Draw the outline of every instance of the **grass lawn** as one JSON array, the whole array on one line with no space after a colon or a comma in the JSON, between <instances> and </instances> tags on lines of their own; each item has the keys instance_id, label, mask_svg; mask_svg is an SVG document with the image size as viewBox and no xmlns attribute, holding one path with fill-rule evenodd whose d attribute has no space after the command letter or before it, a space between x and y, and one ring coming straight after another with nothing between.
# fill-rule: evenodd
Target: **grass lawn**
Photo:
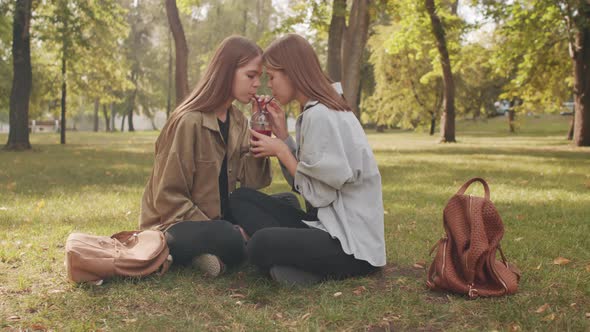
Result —
<instances>
[{"instance_id":1,"label":"grass lawn","mask_svg":"<svg viewBox=\"0 0 590 332\"><path fill-rule=\"evenodd\" d=\"M589 331L590 325L590 149L574 148L564 138L570 118L547 116L542 118L524 117L518 134L508 135L505 119L498 118L483 122L458 121L457 144L435 144L436 138L424 134L399 131L369 134L382 173L388 265L380 272L372 276L322 284L306 289L280 287L259 275L252 267L246 265L217 279L208 279L188 268L174 268L163 277L149 277L142 280L116 279L102 286L74 285L66 282L63 262L65 238L74 231L103 235L136 228L142 191L152 166L155 132L121 133L94 133L68 132L68 145L60 146L58 134L32 134L33 151L18 153L0 151L0 329L101 330L161 331L166 330L362 330L522 330ZM445 203L464 181L479 175L489 181L493 200L504 220L506 231L502 244L508 259L519 266L524 275L517 295L503 298L468 300L464 297L430 292L425 287L425 269L431 260L427 252L443 233L441 215ZM288 191L275 162L275 182L266 192ZM570 260L569 264L553 264L558 256ZM477 186L471 191L479 195L484 191ZM0 143L6 143L5 134L0 136Z\"/></svg>"}]
</instances>

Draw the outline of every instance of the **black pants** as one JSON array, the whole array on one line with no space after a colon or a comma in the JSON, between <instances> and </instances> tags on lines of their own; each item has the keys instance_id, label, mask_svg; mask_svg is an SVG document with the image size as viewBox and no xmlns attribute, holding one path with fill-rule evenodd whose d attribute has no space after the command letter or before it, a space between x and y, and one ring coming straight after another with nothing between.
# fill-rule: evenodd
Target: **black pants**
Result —
<instances>
[{"instance_id":1,"label":"black pants","mask_svg":"<svg viewBox=\"0 0 590 332\"><path fill-rule=\"evenodd\" d=\"M166 232L166 240L175 264L186 264L191 262L193 258L199 255L207 253L218 256L225 265L229 267L235 266L242 262L245 258L245 244L240 232L236 229L232 223L224 220L211 220L207 221L185 221L172 225Z\"/></svg>"},{"instance_id":2,"label":"black pants","mask_svg":"<svg viewBox=\"0 0 590 332\"><path fill-rule=\"evenodd\" d=\"M368 274L377 269L365 261L357 259L343 251L339 241L331 237L327 232L307 226L302 220L314 220L313 216L278 199L257 191L241 187L230 195L230 207L235 222L243 228L251 237L247 244L248 259L265 273L274 265L283 265L295 267L305 271L314 273L325 278L337 279Z\"/></svg>"}]
</instances>

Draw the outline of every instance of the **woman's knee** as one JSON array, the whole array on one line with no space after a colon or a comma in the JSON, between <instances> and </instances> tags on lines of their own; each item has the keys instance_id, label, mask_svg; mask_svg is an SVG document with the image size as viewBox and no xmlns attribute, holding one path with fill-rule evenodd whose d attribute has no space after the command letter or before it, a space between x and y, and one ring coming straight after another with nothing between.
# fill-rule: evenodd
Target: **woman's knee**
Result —
<instances>
[{"instance_id":1,"label":"woman's knee","mask_svg":"<svg viewBox=\"0 0 590 332\"><path fill-rule=\"evenodd\" d=\"M253 235L248 242L247 247L247 251L249 260L255 265L262 267L268 267L270 259L270 255L273 249L273 240L274 236L272 227L260 230Z\"/></svg>"}]
</instances>

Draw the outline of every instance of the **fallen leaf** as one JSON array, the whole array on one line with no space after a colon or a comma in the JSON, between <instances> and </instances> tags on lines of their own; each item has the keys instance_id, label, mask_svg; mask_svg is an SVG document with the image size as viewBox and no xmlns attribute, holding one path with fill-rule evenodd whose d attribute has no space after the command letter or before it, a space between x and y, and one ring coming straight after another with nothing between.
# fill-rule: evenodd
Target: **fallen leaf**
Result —
<instances>
[{"instance_id":1,"label":"fallen leaf","mask_svg":"<svg viewBox=\"0 0 590 332\"><path fill-rule=\"evenodd\" d=\"M590 318L590 312L587 312L585 315L586 318Z\"/></svg>"},{"instance_id":2,"label":"fallen leaf","mask_svg":"<svg viewBox=\"0 0 590 332\"><path fill-rule=\"evenodd\" d=\"M558 257L553 260L553 264L558 265L565 265L571 262L572 261L568 259L563 257Z\"/></svg>"},{"instance_id":3,"label":"fallen leaf","mask_svg":"<svg viewBox=\"0 0 590 332\"><path fill-rule=\"evenodd\" d=\"M522 330L520 326L518 324L514 323L510 324L510 331L520 331Z\"/></svg>"},{"instance_id":4,"label":"fallen leaf","mask_svg":"<svg viewBox=\"0 0 590 332\"><path fill-rule=\"evenodd\" d=\"M233 298L245 298L246 296L242 294L238 293L234 293L236 294L231 294L230 297Z\"/></svg>"},{"instance_id":5,"label":"fallen leaf","mask_svg":"<svg viewBox=\"0 0 590 332\"><path fill-rule=\"evenodd\" d=\"M134 323L138 320L135 318L131 319L122 319L123 322L128 323Z\"/></svg>"},{"instance_id":6,"label":"fallen leaf","mask_svg":"<svg viewBox=\"0 0 590 332\"><path fill-rule=\"evenodd\" d=\"M414 264L413 263L413 267L417 269L423 269L425 268L423 264L420 263L422 262L418 262Z\"/></svg>"},{"instance_id":7,"label":"fallen leaf","mask_svg":"<svg viewBox=\"0 0 590 332\"><path fill-rule=\"evenodd\" d=\"M40 324L33 324L31 327L32 330L35 331L47 331L47 328L44 326Z\"/></svg>"},{"instance_id":8,"label":"fallen leaf","mask_svg":"<svg viewBox=\"0 0 590 332\"><path fill-rule=\"evenodd\" d=\"M516 242L520 241L524 239L523 237L519 237L515 239Z\"/></svg>"},{"instance_id":9,"label":"fallen leaf","mask_svg":"<svg viewBox=\"0 0 590 332\"><path fill-rule=\"evenodd\" d=\"M8 319L10 321L16 321L22 319L19 316L15 315L11 316L9 316Z\"/></svg>"},{"instance_id":10,"label":"fallen leaf","mask_svg":"<svg viewBox=\"0 0 590 332\"><path fill-rule=\"evenodd\" d=\"M571 302L570 307L574 307L577 306L577 303L572 303Z\"/></svg>"},{"instance_id":11,"label":"fallen leaf","mask_svg":"<svg viewBox=\"0 0 590 332\"><path fill-rule=\"evenodd\" d=\"M550 314L546 316L541 320L545 321L553 321L555 319L556 315L553 313L551 314Z\"/></svg>"},{"instance_id":12,"label":"fallen leaf","mask_svg":"<svg viewBox=\"0 0 590 332\"><path fill-rule=\"evenodd\" d=\"M302 316L301 316L300 320L301 320L303 321L308 319L311 315L311 313L307 313L305 314Z\"/></svg>"},{"instance_id":13,"label":"fallen leaf","mask_svg":"<svg viewBox=\"0 0 590 332\"><path fill-rule=\"evenodd\" d=\"M59 289L55 289L53 290L49 290L48 293L51 294L64 293L65 291L66 290Z\"/></svg>"},{"instance_id":14,"label":"fallen leaf","mask_svg":"<svg viewBox=\"0 0 590 332\"><path fill-rule=\"evenodd\" d=\"M342 294L342 292L337 292L332 295L335 297L340 297Z\"/></svg>"},{"instance_id":15,"label":"fallen leaf","mask_svg":"<svg viewBox=\"0 0 590 332\"><path fill-rule=\"evenodd\" d=\"M549 307L549 305L550 304L546 303L545 304L538 308L535 312L538 313L542 313L546 311Z\"/></svg>"},{"instance_id":16,"label":"fallen leaf","mask_svg":"<svg viewBox=\"0 0 590 332\"><path fill-rule=\"evenodd\" d=\"M590 272L590 264L586 266L586 271L589 272Z\"/></svg>"},{"instance_id":17,"label":"fallen leaf","mask_svg":"<svg viewBox=\"0 0 590 332\"><path fill-rule=\"evenodd\" d=\"M353 294L358 295L356 296L360 296L365 290L366 292L366 287L362 286L357 287L354 291L353 289Z\"/></svg>"},{"instance_id":18,"label":"fallen leaf","mask_svg":"<svg viewBox=\"0 0 590 332\"><path fill-rule=\"evenodd\" d=\"M128 216L132 213L131 211L127 211L125 215Z\"/></svg>"},{"instance_id":19,"label":"fallen leaf","mask_svg":"<svg viewBox=\"0 0 590 332\"><path fill-rule=\"evenodd\" d=\"M9 209L6 207L0 207L0 211L6 211Z\"/></svg>"},{"instance_id":20,"label":"fallen leaf","mask_svg":"<svg viewBox=\"0 0 590 332\"><path fill-rule=\"evenodd\" d=\"M384 213L386 215L390 214L389 213L389 212L385 210Z\"/></svg>"},{"instance_id":21,"label":"fallen leaf","mask_svg":"<svg viewBox=\"0 0 590 332\"><path fill-rule=\"evenodd\" d=\"M236 304L237 305L241 305L244 303L241 301L236 301L235 305Z\"/></svg>"},{"instance_id":22,"label":"fallen leaf","mask_svg":"<svg viewBox=\"0 0 590 332\"><path fill-rule=\"evenodd\" d=\"M41 209L45 206L45 202L46 201L42 200L38 202L37 205L37 209Z\"/></svg>"},{"instance_id":23,"label":"fallen leaf","mask_svg":"<svg viewBox=\"0 0 590 332\"><path fill-rule=\"evenodd\" d=\"M520 221L524 220L524 216L522 215L518 215L517 214L516 219Z\"/></svg>"},{"instance_id":24,"label":"fallen leaf","mask_svg":"<svg viewBox=\"0 0 590 332\"><path fill-rule=\"evenodd\" d=\"M540 264L534 269L539 270L540 270L540 269L542 265L542 263L538 263Z\"/></svg>"},{"instance_id":25,"label":"fallen leaf","mask_svg":"<svg viewBox=\"0 0 590 332\"><path fill-rule=\"evenodd\" d=\"M277 313L276 312L275 317L279 319L283 319L283 315L281 313Z\"/></svg>"}]
</instances>

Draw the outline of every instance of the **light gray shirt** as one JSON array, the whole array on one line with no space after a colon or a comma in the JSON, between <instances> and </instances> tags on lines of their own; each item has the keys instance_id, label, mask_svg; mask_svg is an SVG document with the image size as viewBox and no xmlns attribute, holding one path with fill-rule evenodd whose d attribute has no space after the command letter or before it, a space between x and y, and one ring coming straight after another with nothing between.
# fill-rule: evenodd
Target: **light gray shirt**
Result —
<instances>
[{"instance_id":1,"label":"light gray shirt","mask_svg":"<svg viewBox=\"0 0 590 332\"><path fill-rule=\"evenodd\" d=\"M384 236L384 213L382 195L381 177L373 154L363 129L353 112L335 111L316 101L309 101L306 106L315 105L305 110L296 120L296 143L290 135L285 141L298 161L294 179L283 166L283 173L288 182L312 205L318 208L318 221L303 221L310 226L323 230L339 240L344 252L369 263L374 266L383 266L387 263Z\"/></svg>"}]
</instances>

